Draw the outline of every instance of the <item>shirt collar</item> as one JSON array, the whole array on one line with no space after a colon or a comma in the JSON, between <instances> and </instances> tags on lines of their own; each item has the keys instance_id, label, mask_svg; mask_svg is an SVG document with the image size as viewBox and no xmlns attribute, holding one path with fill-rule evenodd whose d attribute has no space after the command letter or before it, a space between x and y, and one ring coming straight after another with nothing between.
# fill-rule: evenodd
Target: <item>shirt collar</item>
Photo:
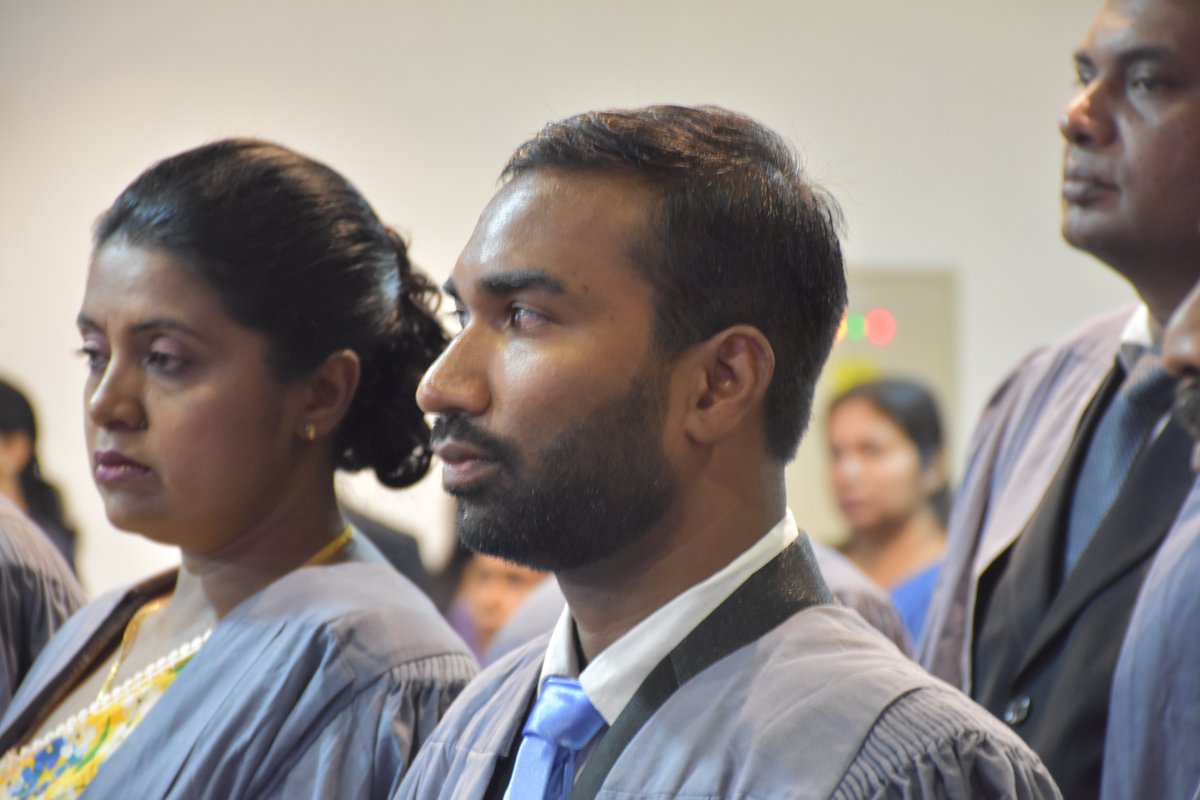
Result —
<instances>
[{"instance_id":1,"label":"shirt collar","mask_svg":"<svg viewBox=\"0 0 1200 800\"><path fill-rule=\"evenodd\" d=\"M547 676L558 675L578 678L588 698L611 726L655 666L664 658L701 622L719 606L743 583L798 538L799 534L793 515L788 511L783 518L755 543L717 573L686 590L655 611L599 654L580 673L576 652L574 626L569 607L565 607L550 638L539 681L539 688Z\"/></svg>"},{"instance_id":2,"label":"shirt collar","mask_svg":"<svg viewBox=\"0 0 1200 800\"><path fill-rule=\"evenodd\" d=\"M1128 375L1139 356L1147 350L1155 348L1151 328L1148 308L1143 302L1136 309L1125 325L1119 340L1118 359L1124 372Z\"/></svg>"}]
</instances>

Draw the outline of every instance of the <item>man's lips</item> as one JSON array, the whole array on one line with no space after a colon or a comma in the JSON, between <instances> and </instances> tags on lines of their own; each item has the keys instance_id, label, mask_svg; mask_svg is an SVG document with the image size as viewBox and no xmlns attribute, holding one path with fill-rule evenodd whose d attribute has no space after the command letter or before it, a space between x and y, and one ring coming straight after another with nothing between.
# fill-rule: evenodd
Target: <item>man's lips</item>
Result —
<instances>
[{"instance_id":1,"label":"man's lips","mask_svg":"<svg viewBox=\"0 0 1200 800\"><path fill-rule=\"evenodd\" d=\"M141 477L148 475L151 471L149 467L114 450L98 451L94 454L94 468L95 480L102 484L110 484Z\"/></svg>"},{"instance_id":2,"label":"man's lips","mask_svg":"<svg viewBox=\"0 0 1200 800\"><path fill-rule=\"evenodd\" d=\"M502 463L488 451L475 446L451 440L435 443L434 452L443 462L443 487L450 491L465 488L484 479L500 469Z\"/></svg>"},{"instance_id":3,"label":"man's lips","mask_svg":"<svg viewBox=\"0 0 1200 800\"><path fill-rule=\"evenodd\" d=\"M1097 172L1077 165L1068 164L1064 172L1062 195L1068 202L1077 203L1086 203L1113 191L1117 189L1116 184Z\"/></svg>"}]
</instances>

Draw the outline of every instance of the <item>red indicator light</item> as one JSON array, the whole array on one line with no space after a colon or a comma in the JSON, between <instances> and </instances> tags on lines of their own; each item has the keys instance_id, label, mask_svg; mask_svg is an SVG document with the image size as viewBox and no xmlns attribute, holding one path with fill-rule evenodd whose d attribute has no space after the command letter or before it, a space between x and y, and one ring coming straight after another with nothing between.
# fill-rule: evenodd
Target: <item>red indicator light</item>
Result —
<instances>
[{"instance_id":1,"label":"red indicator light","mask_svg":"<svg viewBox=\"0 0 1200 800\"><path fill-rule=\"evenodd\" d=\"M896 332L896 322L894 317L887 309L875 308L866 315L865 326L867 337L873 344L881 346L889 344L894 339Z\"/></svg>"}]
</instances>

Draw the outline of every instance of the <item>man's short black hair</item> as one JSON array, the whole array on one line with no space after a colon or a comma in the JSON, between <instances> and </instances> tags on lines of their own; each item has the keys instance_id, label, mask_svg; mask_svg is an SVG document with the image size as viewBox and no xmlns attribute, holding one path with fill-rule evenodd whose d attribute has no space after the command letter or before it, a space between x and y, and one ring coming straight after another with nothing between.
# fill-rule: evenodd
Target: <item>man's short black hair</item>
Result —
<instances>
[{"instance_id":1,"label":"man's short black hair","mask_svg":"<svg viewBox=\"0 0 1200 800\"><path fill-rule=\"evenodd\" d=\"M772 345L777 365L766 399L766 438L772 455L785 462L793 458L811 414L813 391L846 304L847 293L839 238L841 213L832 197L805 177L793 149L777 134L748 117L716 107L650 106L642 109L589 112L552 123L516 150L502 174L506 180L542 168L633 174L650 190L657 206L647 239L631 254L652 287L655 299L657 343L669 358L735 324L749 324L759 329Z\"/></svg>"}]
</instances>

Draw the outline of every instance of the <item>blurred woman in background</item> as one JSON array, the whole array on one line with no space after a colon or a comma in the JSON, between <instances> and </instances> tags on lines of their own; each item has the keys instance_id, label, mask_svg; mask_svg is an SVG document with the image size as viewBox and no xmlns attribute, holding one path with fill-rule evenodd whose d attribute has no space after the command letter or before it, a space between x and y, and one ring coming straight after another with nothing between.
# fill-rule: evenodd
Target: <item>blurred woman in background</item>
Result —
<instances>
[{"instance_id":1,"label":"blurred woman in background","mask_svg":"<svg viewBox=\"0 0 1200 800\"><path fill-rule=\"evenodd\" d=\"M73 570L76 570L75 560L77 533L67 518L62 497L58 489L42 476L37 453L37 423L32 404L20 390L4 380L0 380L0 491L31 518L51 540Z\"/></svg>"},{"instance_id":2,"label":"blurred woman in background","mask_svg":"<svg viewBox=\"0 0 1200 800\"><path fill-rule=\"evenodd\" d=\"M134 181L99 220L78 324L86 368L83 415L94 478L113 525L181 549L181 567L102 598L78 612L45 648L0 724L0 795L27 797L221 798L386 798L444 709L474 672L474 660L424 596L342 520L334 493L333 470L372 468L384 484L401 488L424 476L430 462L429 431L414 398L418 379L446 342L431 306L437 290L409 262L404 242L382 224L355 188L331 168L276 145L252 140L224 140L160 161Z\"/></svg>"},{"instance_id":3,"label":"blurred woman in background","mask_svg":"<svg viewBox=\"0 0 1200 800\"><path fill-rule=\"evenodd\" d=\"M906 379L887 379L857 385L834 399L829 410L826 429L831 460L831 484L838 505L851 529L843 551L875 582L889 591L915 643L919 640L945 546L949 496L941 420L935 400L922 384Z\"/></svg>"},{"instance_id":4,"label":"blurred woman in background","mask_svg":"<svg viewBox=\"0 0 1200 800\"><path fill-rule=\"evenodd\" d=\"M538 586L548 578L548 573L531 569L496 557L474 552L463 568L457 596L449 615L452 626L460 633L482 664L496 634Z\"/></svg>"}]
</instances>

